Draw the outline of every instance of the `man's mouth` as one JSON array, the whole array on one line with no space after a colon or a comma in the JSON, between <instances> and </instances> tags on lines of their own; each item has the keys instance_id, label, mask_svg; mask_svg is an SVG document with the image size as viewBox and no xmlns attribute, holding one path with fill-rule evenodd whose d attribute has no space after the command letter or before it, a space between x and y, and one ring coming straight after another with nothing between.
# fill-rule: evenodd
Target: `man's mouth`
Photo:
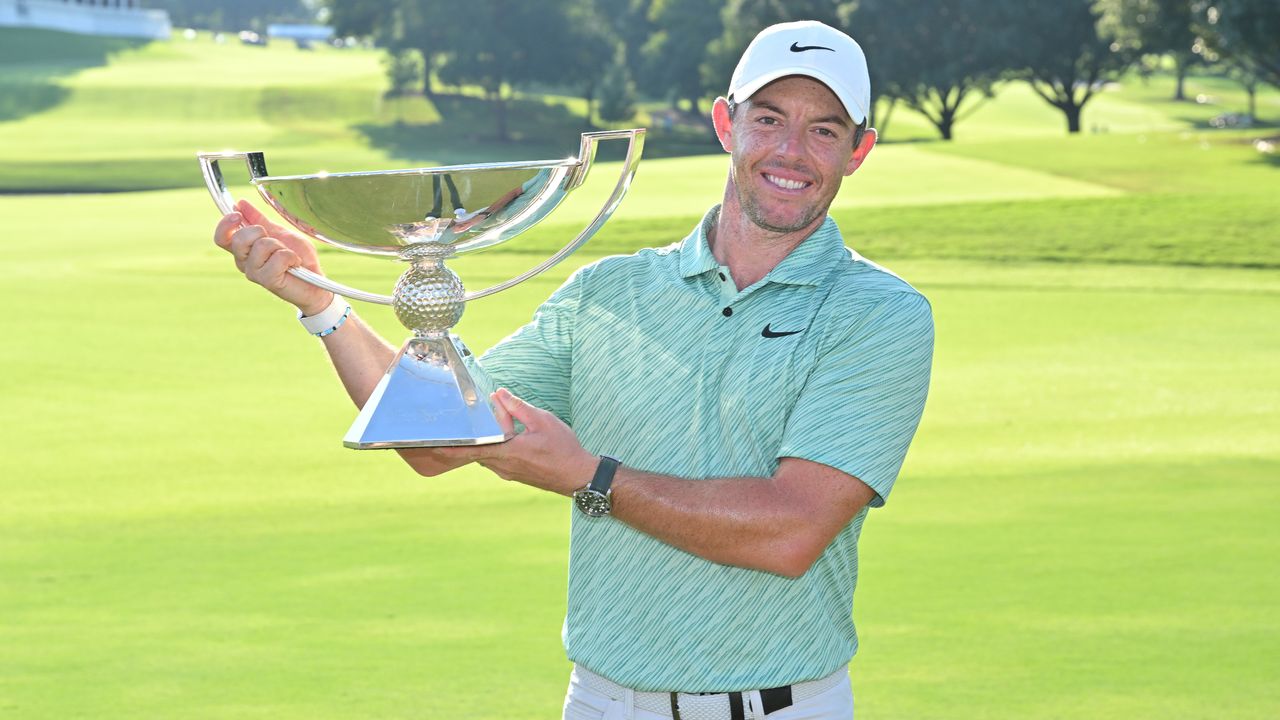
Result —
<instances>
[{"instance_id":1,"label":"man's mouth","mask_svg":"<svg viewBox=\"0 0 1280 720\"><path fill-rule=\"evenodd\" d=\"M763 173L763 177L770 183L780 188L787 190L801 190L813 184L806 181L783 178L769 173Z\"/></svg>"}]
</instances>

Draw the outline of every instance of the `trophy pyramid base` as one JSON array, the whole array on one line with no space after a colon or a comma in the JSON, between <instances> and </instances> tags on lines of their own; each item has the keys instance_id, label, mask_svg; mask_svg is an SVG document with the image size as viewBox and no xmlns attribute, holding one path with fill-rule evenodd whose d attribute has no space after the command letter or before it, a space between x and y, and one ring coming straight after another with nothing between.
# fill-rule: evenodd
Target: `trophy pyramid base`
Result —
<instances>
[{"instance_id":1,"label":"trophy pyramid base","mask_svg":"<svg viewBox=\"0 0 1280 720\"><path fill-rule=\"evenodd\" d=\"M505 437L485 398L479 394L462 358L454 337L450 335L437 338L414 337L407 342L382 378L344 438L343 446L354 449L380 449L478 445L502 442Z\"/></svg>"}]
</instances>

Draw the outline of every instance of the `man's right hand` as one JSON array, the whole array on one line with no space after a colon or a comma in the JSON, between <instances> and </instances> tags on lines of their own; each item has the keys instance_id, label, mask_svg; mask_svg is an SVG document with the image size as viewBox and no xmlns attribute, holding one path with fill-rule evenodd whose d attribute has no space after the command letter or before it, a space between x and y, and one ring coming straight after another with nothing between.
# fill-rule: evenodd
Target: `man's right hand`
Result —
<instances>
[{"instance_id":1,"label":"man's right hand","mask_svg":"<svg viewBox=\"0 0 1280 720\"><path fill-rule=\"evenodd\" d=\"M307 317L321 312L332 302L333 294L290 275L287 270L298 265L320 274L317 252L309 240L284 227L272 222L248 202L242 200L236 204L236 211L225 215L214 230L214 242L233 256L236 266L247 278L294 305ZM396 348L388 344L353 313L340 331L325 336L324 344L347 392L358 408L364 406L387 367L396 358ZM437 475L472 461L478 452L475 448L413 448L399 451L406 461L422 475Z\"/></svg>"},{"instance_id":2,"label":"man's right hand","mask_svg":"<svg viewBox=\"0 0 1280 720\"><path fill-rule=\"evenodd\" d=\"M249 202L242 200L236 204L237 211L224 216L215 229L214 243L233 255L236 266L247 278L294 305L306 316L314 315L324 310L332 300L333 294L295 277L287 272L291 268L300 266L317 273L321 273L315 247L305 238L271 221Z\"/></svg>"}]
</instances>

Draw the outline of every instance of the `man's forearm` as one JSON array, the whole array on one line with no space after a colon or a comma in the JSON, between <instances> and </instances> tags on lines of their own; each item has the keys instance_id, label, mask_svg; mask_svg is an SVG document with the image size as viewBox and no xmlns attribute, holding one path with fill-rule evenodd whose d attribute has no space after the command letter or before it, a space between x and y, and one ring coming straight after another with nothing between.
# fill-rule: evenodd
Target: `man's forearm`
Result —
<instances>
[{"instance_id":1,"label":"man's forearm","mask_svg":"<svg viewBox=\"0 0 1280 720\"><path fill-rule=\"evenodd\" d=\"M634 528L683 550L715 562L794 576L802 573L810 565L797 556L795 528L803 521L802 513L780 493L772 480L765 478L721 478L696 481L621 468L612 493L613 515Z\"/></svg>"},{"instance_id":2,"label":"man's forearm","mask_svg":"<svg viewBox=\"0 0 1280 720\"><path fill-rule=\"evenodd\" d=\"M611 485L613 517L666 543L712 561L792 576L803 574L863 507L875 497L875 491L856 477L828 465L795 457L782 457L770 478L750 477L706 479L688 479L639 471L624 465L619 468ZM529 404L501 388L493 396L498 423L512 436L509 441L466 451L468 455L504 478L568 496L584 486L600 459L582 447L572 429L552 413ZM514 421L524 424L524 432L515 433Z\"/></svg>"},{"instance_id":3,"label":"man's forearm","mask_svg":"<svg viewBox=\"0 0 1280 720\"><path fill-rule=\"evenodd\" d=\"M323 342L338 375L348 394L357 407L362 408L395 356L396 349L374 331L352 311L346 322L336 331L324 337Z\"/></svg>"},{"instance_id":4,"label":"man's forearm","mask_svg":"<svg viewBox=\"0 0 1280 720\"><path fill-rule=\"evenodd\" d=\"M874 495L866 486L824 466L788 459L792 466L773 478L744 477L691 480L620 468L612 492L614 517L641 531L674 546L711 561L796 577L807 571L853 515ZM797 474L805 472L809 475L801 479Z\"/></svg>"}]
</instances>

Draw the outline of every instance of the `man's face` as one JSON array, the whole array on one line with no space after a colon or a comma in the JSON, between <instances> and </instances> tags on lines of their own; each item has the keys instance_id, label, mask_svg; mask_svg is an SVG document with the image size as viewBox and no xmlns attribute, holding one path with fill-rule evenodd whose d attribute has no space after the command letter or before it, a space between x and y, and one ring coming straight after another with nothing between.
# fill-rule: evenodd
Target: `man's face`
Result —
<instances>
[{"instance_id":1,"label":"man's face","mask_svg":"<svg viewBox=\"0 0 1280 720\"><path fill-rule=\"evenodd\" d=\"M872 131L857 149L853 145L856 127L835 95L823 84L807 77L789 76L770 83L738 106L732 118L727 118L727 107L717 107L724 117L718 118L717 129L724 147L731 152L731 178L741 210L754 225L773 232L788 233L806 229L824 217L844 178L855 170L875 142Z\"/></svg>"}]
</instances>

